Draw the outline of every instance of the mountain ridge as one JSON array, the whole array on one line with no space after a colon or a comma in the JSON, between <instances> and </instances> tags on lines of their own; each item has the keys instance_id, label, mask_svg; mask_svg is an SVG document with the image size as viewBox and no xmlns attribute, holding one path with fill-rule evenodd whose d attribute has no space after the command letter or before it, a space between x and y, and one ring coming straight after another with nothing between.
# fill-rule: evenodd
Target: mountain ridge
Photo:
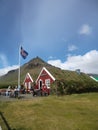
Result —
<instances>
[{"instance_id":1,"label":"mountain ridge","mask_svg":"<svg viewBox=\"0 0 98 130\"><path fill-rule=\"evenodd\" d=\"M51 65L46 62L39 57L38 56L32 59L31 60L20 67L20 74L21 80L20 78L21 84L22 84L27 73L31 73L30 74L34 81L36 81L37 78L40 72L43 67L46 67L49 72L58 80L62 80L60 79L71 81L69 80L77 81L81 81L92 80L89 76L89 75L82 73L79 74L76 72L75 71L63 70L57 67ZM14 70L9 71L6 75L5 75L1 77L0 78L0 87L3 86L13 85L17 85L18 77L18 69Z\"/></svg>"}]
</instances>

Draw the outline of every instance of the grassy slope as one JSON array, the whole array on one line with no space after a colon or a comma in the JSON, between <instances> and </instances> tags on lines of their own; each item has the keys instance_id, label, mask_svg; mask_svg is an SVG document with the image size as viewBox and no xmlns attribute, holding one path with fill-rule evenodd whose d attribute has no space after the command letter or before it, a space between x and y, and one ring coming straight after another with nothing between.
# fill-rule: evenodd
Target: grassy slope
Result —
<instances>
[{"instance_id":1,"label":"grassy slope","mask_svg":"<svg viewBox=\"0 0 98 130\"><path fill-rule=\"evenodd\" d=\"M58 68L52 67L46 67L53 76L57 79L61 79L70 80L79 81L92 80L88 75L81 73L80 75L78 74L74 71L62 70ZM3 79L0 79L0 86L5 85L12 85L16 84L17 86L18 76L18 72L16 71L11 73L10 73L7 75L1 78ZM27 73L29 72L35 82L42 68L42 66L40 67L36 67L32 69L28 69L24 67L21 68L21 84L23 83L26 73Z\"/></svg>"},{"instance_id":2,"label":"grassy slope","mask_svg":"<svg viewBox=\"0 0 98 130\"><path fill-rule=\"evenodd\" d=\"M91 93L87 94L83 94L77 95L79 94L74 94L69 96L59 97L55 96L51 96L44 98L39 97L31 100L17 100L13 102L11 101L10 103L9 101L5 102L0 102L0 111L2 111L12 129L21 130L98 130L98 94L96 93ZM2 128L6 130L3 122L0 117L0 123L2 127Z\"/></svg>"},{"instance_id":3,"label":"grassy slope","mask_svg":"<svg viewBox=\"0 0 98 130\"><path fill-rule=\"evenodd\" d=\"M86 81L90 80L94 81L87 75L82 73L80 75L75 72L76 71L61 70L60 68L54 67L48 64L38 57L36 58L35 58L22 66L21 67L21 77L20 81L21 79L21 84L23 83L26 73L28 73L29 72L35 82L37 78L42 68L42 67L46 67L53 76L57 79L62 79L70 81L70 80L79 81ZM18 79L18 70L13 70L11 71L6 75L2 77L0 77L0 87L4 86L7 85L5 86L12 85L10 86L14 85L17 85Z\"/></svg>"}]
</instances>

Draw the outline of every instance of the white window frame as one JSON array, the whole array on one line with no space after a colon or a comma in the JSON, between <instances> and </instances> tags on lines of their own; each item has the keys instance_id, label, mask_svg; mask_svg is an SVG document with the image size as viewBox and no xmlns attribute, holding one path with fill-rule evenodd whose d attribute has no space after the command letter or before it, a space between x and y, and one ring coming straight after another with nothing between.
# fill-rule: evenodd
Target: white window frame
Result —
<instances>
[{"instance_id":1,"label":"white window frame","mask_svg":"<svg viewBox=\"0 0 98 130\"><path fill-rule=\"evenodd\" d=\"M45 85L48 87L46 88L50 88L50 79L45 79Z\"/></svg>"}]
</instances>

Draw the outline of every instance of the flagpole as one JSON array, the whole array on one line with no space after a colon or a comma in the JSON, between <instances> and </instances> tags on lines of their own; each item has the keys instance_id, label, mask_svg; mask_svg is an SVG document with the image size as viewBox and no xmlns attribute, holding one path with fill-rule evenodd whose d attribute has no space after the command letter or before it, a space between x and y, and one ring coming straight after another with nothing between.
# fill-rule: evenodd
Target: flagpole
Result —
<instances>
[{"instance_id":1,"label":"flagpole","mask_svg":"<svg viewBox=\"0 0 98 130\"><path fill-rule=\"evenodd\" d=\"M18 89L20 86L20 50L21 46L19 46L19 59L18 63L19 61L18 65L19 63L18 75Z\"/></svg>"},{"instance_id":2,"label":"flagpole","mask_svg":"<svg viewBox=\"0 0 98 130\"><path fill-rule=\"evenodd\" d=\"M27 57L28 53L29 52L27 52L23 49L21 45L19 47L19 63L18 76L18 89L20 89L20 53L23 58L24 59Z\"/></svg>"}]
</instances>

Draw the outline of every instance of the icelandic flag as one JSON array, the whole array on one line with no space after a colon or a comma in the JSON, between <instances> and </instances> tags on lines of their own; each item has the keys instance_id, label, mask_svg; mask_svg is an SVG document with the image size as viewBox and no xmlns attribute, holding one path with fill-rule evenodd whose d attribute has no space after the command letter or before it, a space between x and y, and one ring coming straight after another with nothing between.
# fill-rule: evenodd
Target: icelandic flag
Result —
<instances>
[{"instance_id":1,"label":"icelandic flag","mask_svg":"<svg viewBox=\"0 0 98 130\"><path fill-rule=\"evenodd\" d=\"M26 52L23 48L22 46L20 52L20 53L24 60L25 58L26 60L27 55L28 57L28 52Z\"/></svg>"}]
</instances>

